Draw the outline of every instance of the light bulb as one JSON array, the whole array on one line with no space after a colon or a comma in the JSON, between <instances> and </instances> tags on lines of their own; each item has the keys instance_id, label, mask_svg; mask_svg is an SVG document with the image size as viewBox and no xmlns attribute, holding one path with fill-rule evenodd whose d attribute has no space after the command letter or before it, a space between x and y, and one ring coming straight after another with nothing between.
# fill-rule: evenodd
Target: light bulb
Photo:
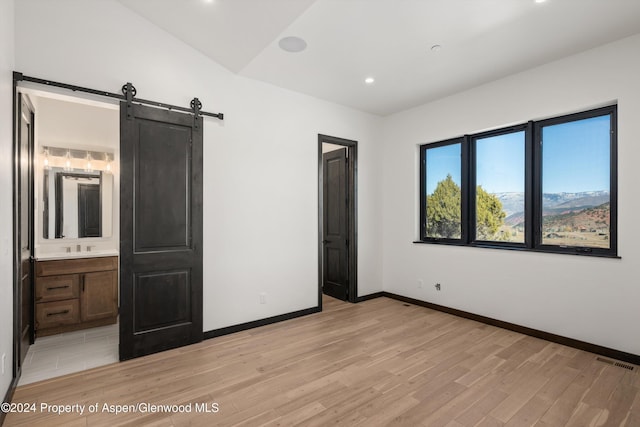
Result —
<instances>
[{"instance_id":1,"label":"light bulb","mask_svg":"<svg viewBox=\"0 0 640 427\"><path fill-rule=\"evenodd\" d=\"M93 171L91 161L92 161L92 157L91 157L90 153L87 153L87 159L86 170L87 172L91 172Z\"/></svg>"},{"instance_id":2,"label":"light bulb","mask_svg":"<svg viewBox=\"0 0 640 427\"><path fill-rule=\"evenodd\" d=\"M67 171L70 170L71 170L71 159L70 150L68 150L66 155L65 168Z\"/></svg>"},{"instance_id":3,"label":"light bulb","mask_svg":"<svg viewBox=\"0 0 640 427\"><path fill-rule=\"evenodd\" d=\"M46 148L45 147L44 154L44 159L43 161L45 170L49 170L50 169L49 160L49 150Z\"/></svg>"}]
</instances>

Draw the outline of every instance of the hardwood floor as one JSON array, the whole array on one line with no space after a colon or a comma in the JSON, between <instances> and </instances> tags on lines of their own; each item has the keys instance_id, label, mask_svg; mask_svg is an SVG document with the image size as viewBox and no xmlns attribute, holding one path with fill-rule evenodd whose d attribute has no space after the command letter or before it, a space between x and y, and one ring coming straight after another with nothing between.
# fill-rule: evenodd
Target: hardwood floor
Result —
<instances>
[{"instance_id":1,"label":"hardwood floor","mask_svg":"<svg viewBox=\"0 0 640 427\"><path fill-rule=\"evenodd\" d=\"M209 340L198 344L17 388L14 403L35 404L35 412L8 414L4 425L89 426L141 425L164 426L328 426L510 426L617 426L640 427L640 376L637 368L630 370L598 361L596 355L439 312L385 298L350 304L327 298L321 313ZM73 413L58 415L41 406L46 405L85 405L83 414L73 407ZM187 405L163 413L143 405ZM109 413L117 405L136 405L127 413ZM98 404L95 413L88 413L91 404Z\"/></svg>"}]
</instances>

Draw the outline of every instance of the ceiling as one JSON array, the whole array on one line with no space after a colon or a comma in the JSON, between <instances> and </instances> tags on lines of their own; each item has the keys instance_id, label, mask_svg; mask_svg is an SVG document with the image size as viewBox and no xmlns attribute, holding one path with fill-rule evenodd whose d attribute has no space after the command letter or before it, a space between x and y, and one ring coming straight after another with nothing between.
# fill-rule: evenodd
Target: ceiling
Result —
<instances>
[{"instance_id":1,"label":"ceiling","mask_svg":"<svg viewBox=\"0 0 640 427\"><path fill-rule=\"evenodd\" d=\"M400 111L640 32L640 0L551 0L541 3L530 0L143 0L118 0L124 5L237 74L382 116ZM277 44L285 36L298 36L307 42L306 50L296 53L284 52ZM365 77L376 78L373 84L364 84ZM437 51L431 49L435 44L442 47Z\"/></svg>"}]
</instances>

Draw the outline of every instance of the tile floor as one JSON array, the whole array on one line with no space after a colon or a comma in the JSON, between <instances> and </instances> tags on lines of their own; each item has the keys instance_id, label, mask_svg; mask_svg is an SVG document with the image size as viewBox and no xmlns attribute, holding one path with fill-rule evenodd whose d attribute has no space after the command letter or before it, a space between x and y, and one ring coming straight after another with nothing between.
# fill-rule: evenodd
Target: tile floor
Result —
<instances>
[{"instance_id":1,"label":"tile floor","mask_svg":"<svg viewBox=\"0 0 640 427\"><path fill-rule=\"evenodd\" d=\"M119 333L118 324L38 338L29 349L24 362L22 374L18 386L23 385L112 363L118 362L118 351Z\"/></svg>"}]
</instances>

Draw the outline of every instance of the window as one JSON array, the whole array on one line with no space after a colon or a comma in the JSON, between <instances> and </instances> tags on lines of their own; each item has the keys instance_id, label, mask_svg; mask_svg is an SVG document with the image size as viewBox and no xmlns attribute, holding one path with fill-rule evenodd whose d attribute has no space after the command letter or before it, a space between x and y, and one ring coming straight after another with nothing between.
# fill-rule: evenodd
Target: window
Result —
<instances>
[{"instance_id":1,"label":"window","mask_svg":"<svg viewBox=\"0 0 640 427\"><path fill-rule=\"evenodd\" d=\"M520 127L520 129L471 137L472 158L475 174L473 174L474 184L470 190L474 193L472 208L473 212L475 240L480 241L496 242L525 243L525 149L526 131Z\"/></svg>"},{"instance_id":2,"label":"window","mask_svg":"<svg viewBox=\"0 0 640 427\"><path fill-rule=\"evenodd\" d=\"M427 165L426 172L423 178L425 191L424 196L423 222L422 237L429 239L440 239L457 240L461 239L462 225L462 206L461 179L462 165L461 161L462 145L461 140L452 140L431 146L423 151L423 163Z\"/></svg>"},{"instance_id":3,"label":"window","mask_svg":"<svg viewBox=\"0 0 640 427\"><path fill-rule=\"evenodd\" d=\"M593 110L420 146L420 181L420 242L437 243L607 256L617 256L617 164L616 105Z\"/></svg>"},{"instance_id":4,"label":"window","mask_svg":"<svg viewBox=\"0 0 640 427\"><path fill-rule=\"evenodd\" d=\"M542 247L548 247L554 250L616 255L616 186L617 178L616 155L616 108L598 110L540 122L536 126L540 181L540 189L537 196L539 209L539 235L536 243Z\"/></svg>"}]
</instances>

